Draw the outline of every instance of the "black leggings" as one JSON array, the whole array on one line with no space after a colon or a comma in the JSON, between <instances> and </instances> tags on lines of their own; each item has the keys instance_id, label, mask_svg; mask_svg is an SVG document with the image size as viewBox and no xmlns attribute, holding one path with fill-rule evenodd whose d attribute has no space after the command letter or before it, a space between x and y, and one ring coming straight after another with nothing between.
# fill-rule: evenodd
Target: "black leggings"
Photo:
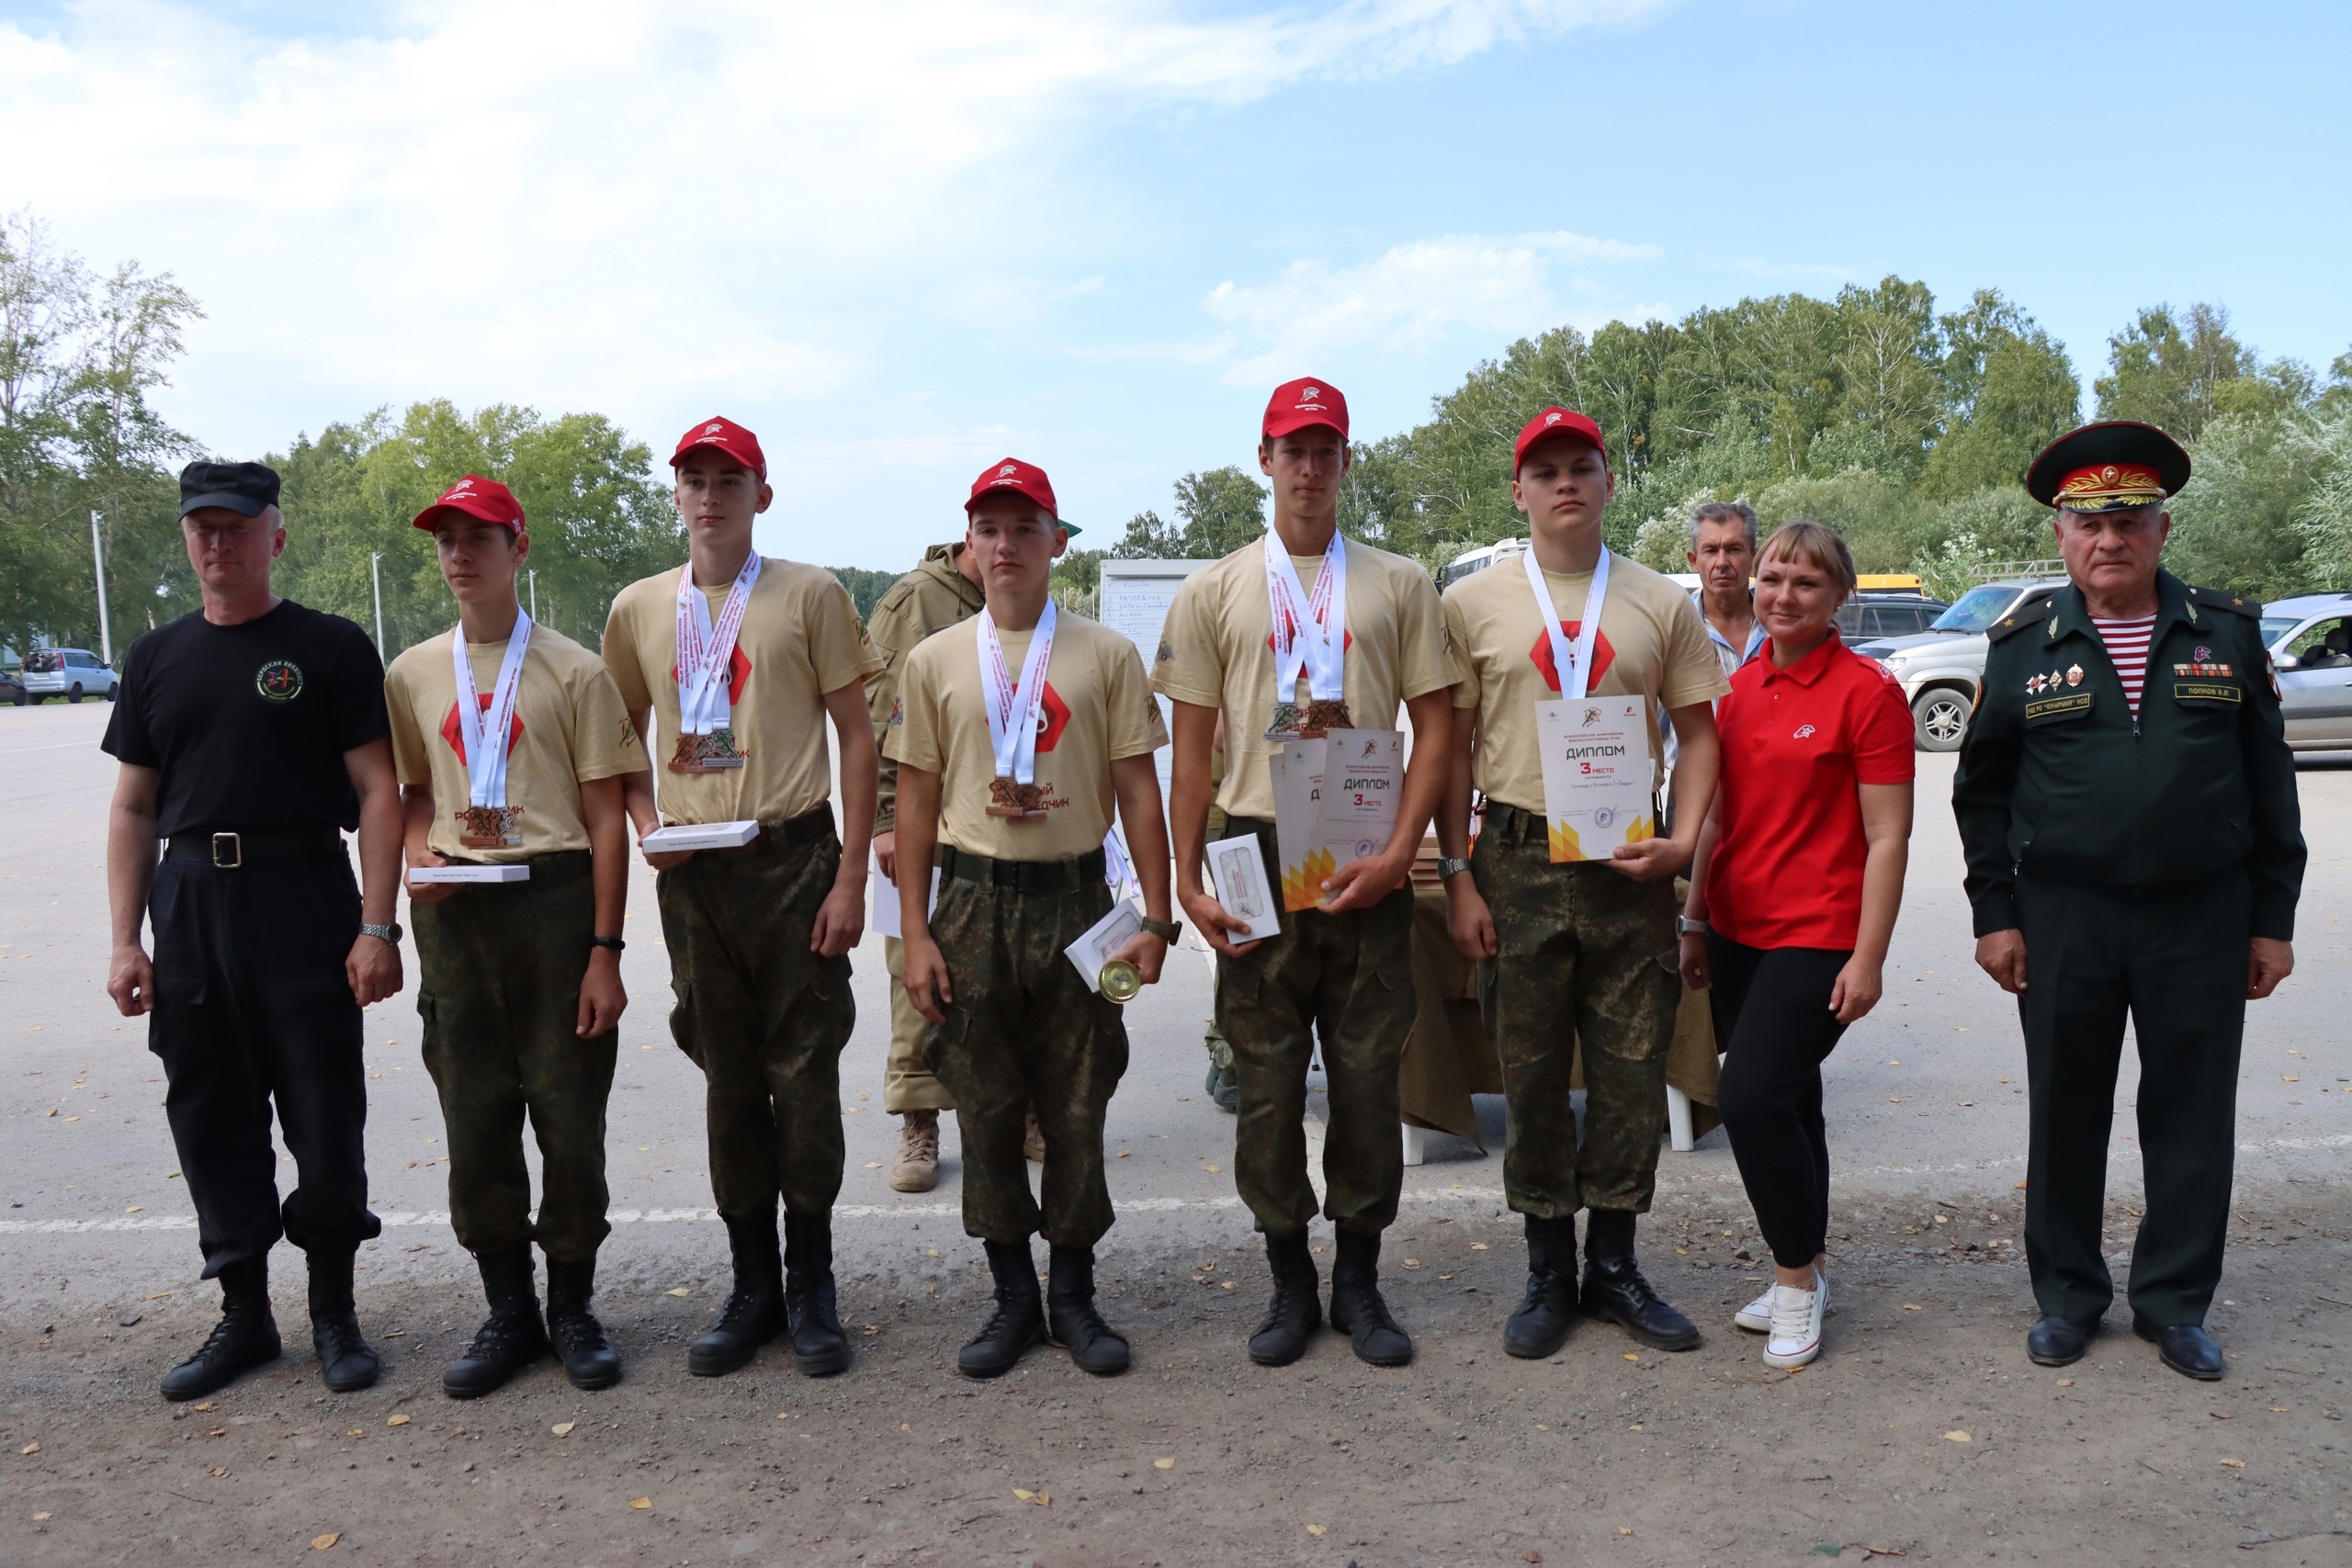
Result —
<instances>
[{"instance_id":1,"label":"black leggings","mask_svg":"<svg viewBox=\"0 0 2352 1568\"><path fill-rule=\"evenodd\" d=\"M1719 1107L1740 1173L1764 1237L1780 1267L1803 1269L1825 1250L1829 1202L1829 1166L1822 1106L1821 1066L1846 1028L1827 1008L1834 983L1851 953L1802 948L1756 949L1710 933L1711 1001L1717 1037L1727 1052L1719 1080Z\"/></svg>"}]
</instances>

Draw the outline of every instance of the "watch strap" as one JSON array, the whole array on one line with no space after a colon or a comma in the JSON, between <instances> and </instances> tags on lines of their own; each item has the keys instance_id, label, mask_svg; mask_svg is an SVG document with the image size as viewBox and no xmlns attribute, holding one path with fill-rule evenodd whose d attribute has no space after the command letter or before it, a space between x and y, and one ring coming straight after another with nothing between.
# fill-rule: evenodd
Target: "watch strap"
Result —
<instances>
[{"instance_id":1,"label":"watch strap","mask_svg":"<svg viewBox=\"0 0 2352 1568\"><path fill-rule=\"evenodd\" d=\"M627 944L624 939L615 936L592 936L590 944L592 948L608 949L616 953L624 951Z\"/></svg>"},{"instance_id":2,"label":"watch strap","mask_svg":"<svg viewBox=\"0 0 2352 1568\"><path fill-rule=\"evenodd\" d=\"M359 928L359 934L373 937L397 946L402 938L402 929L397 922L386 924L363 923Z\"/></svg>"},{"instance_id":3,"label":"watch strap","mask_svg":"<svg viewBox=\"0 0 2352 1568\"><path fill-rule=\"evenodd\" d=\"M1159 920L1146 917L1140 923L1141 929L1146 933L1159 937L1164 942L1172 944L1180 939L1183 928L1182 922Z\"/></svg>"},{"instance_id":4,"label":"watch strap","mask_svg":"<svg viewBox=\"0 0 2352 1568\"><path fill-rule=\"evenodd\" d=\"M1437 862L1439 874L1442 881L1470 869L1471 863L1467 858L1442 857Z\"/></svg>"}]
</instances>

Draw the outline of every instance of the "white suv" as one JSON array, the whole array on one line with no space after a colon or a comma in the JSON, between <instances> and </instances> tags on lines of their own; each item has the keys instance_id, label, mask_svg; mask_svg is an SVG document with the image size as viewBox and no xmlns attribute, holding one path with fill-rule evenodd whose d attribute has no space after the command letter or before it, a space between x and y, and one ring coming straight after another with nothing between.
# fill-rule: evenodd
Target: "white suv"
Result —
<instances>
[{"instance_id":1,"label":"white suv","mask_svg":"<svg viewBox=\"0 0 2352 1568\"><path fill-rule=\"evenodd\" d=\"M22 677L29 703L38 704L51 696L62 696L70 703L80 703L86 694L98 694L112 700L117 693L118 676L105 662L89 650L75 649L45 649L31 651L24 658Z\"/></svg>"},{"instance_id":2,"label":"white suv","mask_svg":"<svg viewBox=\"0 0 2352 1568\"><path fill-rule=\"evenodd\" d=\"M1959 750L1983 678L1989 645L1986 630L2019 607L2048 596L2064 584L2064 577L2030 577L1990 581L1970 589L1937 618L1926 633L1858 644L1855 652L1877 660L1901 684L1914 714L1917 745L1927 751L1948 752Z\"/></svg>"}]
</instances>

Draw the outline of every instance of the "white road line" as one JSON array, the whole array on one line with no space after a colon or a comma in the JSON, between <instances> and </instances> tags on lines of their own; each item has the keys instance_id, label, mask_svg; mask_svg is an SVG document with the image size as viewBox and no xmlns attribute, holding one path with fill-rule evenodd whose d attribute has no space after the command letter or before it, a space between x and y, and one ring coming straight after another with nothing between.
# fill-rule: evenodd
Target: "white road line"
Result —
<instances>
[{"instance_id":1,"label":"white road line","mask_svg":"<svg viewBox=\"0 0 2352 1568\"><path fill-rule=\"evenodd\" d=\"M98 742L65 743L0 750L0 757L5 757L62 749L96 750Z\"/></svg>"}]
</instances>

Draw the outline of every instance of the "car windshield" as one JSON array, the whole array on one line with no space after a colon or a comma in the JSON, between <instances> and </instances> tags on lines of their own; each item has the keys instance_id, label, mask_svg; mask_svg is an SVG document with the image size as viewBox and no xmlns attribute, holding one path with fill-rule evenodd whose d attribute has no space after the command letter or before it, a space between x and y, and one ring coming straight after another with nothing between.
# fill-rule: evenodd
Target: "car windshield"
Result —
<instances>
[{"instance_id":1,"label":"car windshield","mask_svg":"<svg viewBox=\"0 0 2352 1568\"><path fill-rule=\"evenodd\" d=\"M31 673L48 673L56 671L62 667L59 656L54 650L34 650L26 656L23 668L26 671Z\"/></svg>"},{"instance_id":2,"label":"car windshield","mask_svg":"<svg viewBox=\"0 0 2352 1568\"><path fill-rule=\"evenodd\" d=\"M2275 643L2278 639L2290 632L2301 623L2300 617L2289 616L2264 616L2260 622L2260 635L2266 647Z\"/></svg>"},{"instance_id":3,"label":"car windshield","mask_svg":"<svg viewBox=\"0 0 2352 1568\"><path fill-rule=\"evenodd\" d=\"M1984 631L1995 623L2016 597L2018 592L2016 588L1987 585L1970 590L1932 623L1931 630L1973 635Z\"/></svg>"}]
</instances>

